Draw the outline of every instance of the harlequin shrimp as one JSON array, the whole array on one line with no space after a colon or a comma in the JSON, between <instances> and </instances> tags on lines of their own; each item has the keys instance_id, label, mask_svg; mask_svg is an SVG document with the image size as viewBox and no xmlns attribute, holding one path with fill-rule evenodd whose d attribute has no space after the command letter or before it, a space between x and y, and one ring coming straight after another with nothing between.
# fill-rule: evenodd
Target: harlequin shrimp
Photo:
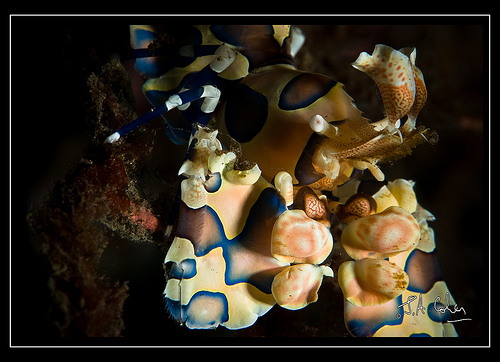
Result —
<instances>
[{"instance_id":1,"label":"harlequin shrimp","mask_svg":"<svg viewBox=\"0 0 500 362\"><path fill-rule=\"evenodd\" d=\"M335 206L338 214L347 224L342 232L341 241L344 249L353 260L342 263L338 271L338 280L344 295L344 314L346 327L354 336L457 336L453 324L453 315L442 308L444 297L448 296L451 305L456 305L443 279L435 251L434 233L426 221L434 221L434 216L418 204L413 187L415 182L399 179L388 183L373 195L357 193Z\"/></svg>"},{"instance_id":2,"label":"harlequin shrimp","mask_svg":"<svg viewBox=\"0 0 500 362\"><path fill-rule=\"evenodd\" d=\"M165 291L167 307L174 318L192 328L209 328L223 325L230 329L242 328L252 325L258 317L267 312L276 302L287 309L299 309L315 301L324 275L333 277L333 272L328 266L319 266L332 251L333 241L328 226L320 222L326 211L321 215L308 215L309 209L298 209L288 210L286 200L293 191L289 174L278 175L283 179L280 192L261 176L261 171L257 165L245 170L235 169L235 154L223 150L215 131L198 126L191 140L192 149L188 158L180 169L180 173L187 178L181 182L182 199L176 236L165 258L167 264L173 263ZM317 204L322 202L316 197Z\"/></svg>"},{"instance_id":3,"label":"harlequin shrimp","mask_svg":"<svg viewBox=\"0 0 500 362\"><path fill-rule=\"evenodd\" d=\"M324 276L333 278L334 272L325 262L333 250L332 220L342 220L342 246L354 260L342 264L338 271L339 282L345 297L345 325L353 335L409 335L421 333L439 335L452 330L426 305L427 317L418 331L396 307L409 293L418 291L427 303L436 293L449 292L437 272L431 276L419 274L419 266L436 263L430 248L432 231L426 224L432 215L420 207L408 206L405 200L414 198L403 180L388 184L387 188L372 196L349 191L350 199L329 200L323 191L344 195L354 171L368 169L378 181L385 180L378 164L403 158L417 145L435 138L434 132L416 124L416 118L426 101L427 93L422 73L415 65L416 51L411 48L396 50L384 45L377 45L372 56L363 52L352 65L373 78L379 89L386 112L385 119L372 122L364 117L340 83L324 75L297 70L293 60L305 39L300 29L290 26L253 25L249 26L208 25L171 28L167 26L130 26L132 50L128 56L136 59L136 70L146 78L142 91L155 108L109 136L106 142L113 143L143 124L159 116L165 118L165 130L171 141L177 144L187 143L186 159L180 167L180 201L175 236L166 256L167 282L164 294L167 308L173 318L190 328L216 328L219 324L231 329L247 328L276 304L294 311L315 302ZM370 238L383 232L388 236L382 240ZM223 145L218 134L230 140ZM359 238L359 230L369 233Z\"/></svg>"}]
</instances>

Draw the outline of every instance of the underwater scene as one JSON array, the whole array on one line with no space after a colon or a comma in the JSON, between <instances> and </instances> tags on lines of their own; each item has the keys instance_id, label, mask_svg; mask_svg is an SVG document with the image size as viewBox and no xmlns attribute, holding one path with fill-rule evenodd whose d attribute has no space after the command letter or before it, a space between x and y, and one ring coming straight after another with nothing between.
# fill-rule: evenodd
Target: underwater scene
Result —
<instances>
[{"instance_id":1,"label":"underwater scene","mask_svg":"<svg viewBox=\"0 0 500 362\"><path fill-rule=\"evenodd\" d=\"M10 255L11 259L11 345L16 346L46 345L271 346L437 345L488 346L490 290L489 180L482 153L489 138L489 48L488 17L403 17L393 25L394 17L323 17L302 19L305 23L334 25L188 25L216 20L250 24L255 18L168 17L11 16L11 215ZM454 339L358 338L351 337L462 337ZM23 187L21 208L13 200ZM27 94L35 79L40 91ZM21 112L27 103L34 112ZM43 30L43 42L35 40Z\"/></svg>"}]
</instances>

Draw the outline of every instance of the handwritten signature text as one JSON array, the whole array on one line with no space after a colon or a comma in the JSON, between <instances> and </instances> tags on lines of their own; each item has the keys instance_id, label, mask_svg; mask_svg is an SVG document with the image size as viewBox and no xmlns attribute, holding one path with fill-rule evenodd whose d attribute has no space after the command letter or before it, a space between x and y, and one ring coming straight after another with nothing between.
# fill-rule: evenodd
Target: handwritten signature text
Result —
<instances>
[{"instance_id":1,"label":"handwritten signature text","mask_svg":"<svg viewBox=\"0 0 500 362\"><path fill-rule=\"evenodd\" d=\"M447 312L453 314L461 312L465 315L467 314L464 308L457 305L457 304L450 306L450 296L449 292L446 292L444 300L444 305L441 301L441 297L437 296L434 301L433 310L441 314L445 314ZM405 315L409 315L417 317L419 314L424 315L426 314L426 307L423 306L422 297L421 292L418 297L418 301L416 306L413 311L411 303L417 300L417 295L412 295L408 296L407 301L398 306L398 308L403 308L403 312ZM460 319L456 319L444 321L445 324L447 322L452 323L463 321L471 320L471 318L462 318ZM400 318L401 314L397 312L396 318Z\"/></svg>"}]
</instances>

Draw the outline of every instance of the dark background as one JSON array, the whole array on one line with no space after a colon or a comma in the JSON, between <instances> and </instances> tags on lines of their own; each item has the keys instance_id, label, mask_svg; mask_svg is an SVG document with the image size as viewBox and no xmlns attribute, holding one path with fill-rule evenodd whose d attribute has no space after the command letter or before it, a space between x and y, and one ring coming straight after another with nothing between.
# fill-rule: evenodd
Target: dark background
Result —
<instances>
[{"instance_id":1,"label":"dark background","mask_svg":"<svg viewBox=\"0 0 500 362\"><path fill-rule=\"evenodd\" d=\"M417 47L417 65L424 74L429 97L417 121L438 132L440 138L436 145L423 144L412 155L391 165L382 166L387 179L404 178L416 181L415 189L420 203L437 217L430 225L435 232L438 253L446 282L457 304L465 309L472 321L454 324L461 337L483 337L487 334L489 289L488 170L485 166L483 152L489 138L488 71L489 62L488 17L385 17L322 17L281 19L312 24L327 23L335 25L302 25L307 42L297 57L298 68L325 74L343 83L359 108L375 119L382 113L376 87L369 77L349 66L363 50L371 54L376 44L382 43L397 49L408 46ZM139 20L120 17L13 17L11 21L11 233L10 237L11 313L12 344L68 344L57 338L57 330L46 321L50 302L47 281L50 269L28 229L26 213L50 194L55 179L61 179L81 157L92 135L87 118L88 96L87 79L91 72L98 72L106 56L128 47L128 24ZM118 239L109 244L103 256L103 270L113 278L129 282L130 296L125 303L123 335L141 343L179 343L177 337L220 336L346 336L339 308L332 310L331 298L336 286L324 281L318 302L300 311L290 312L276 306L247 330L233 332L221 327L215 331L191 331L180 327L164 313L161 295L164 287L163 254L157 247ZM175 18L175 21L200 22L236 20L232 18L212 19ZM246 18L238 23L272 19ZM168 141L158 132L156 144ZM140 19L147 22L174 20L170 19ZM328 339L320 343L330 344Z\"/></svg>"}]
</instances>

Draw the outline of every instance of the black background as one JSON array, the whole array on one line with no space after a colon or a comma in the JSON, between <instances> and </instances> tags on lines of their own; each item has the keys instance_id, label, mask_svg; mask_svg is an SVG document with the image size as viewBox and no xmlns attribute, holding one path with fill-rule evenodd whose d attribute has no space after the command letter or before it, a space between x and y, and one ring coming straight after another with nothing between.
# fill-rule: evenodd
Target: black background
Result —
<instances>
[{"instance_id":1,"label":"black background","mask_svg":"<svg viewBox=\"0 0 500 362\"><path fill-rule=\"evenodd\" d=\"M322 17L282 19L311 24L327 23L336 25L305 25L306 44L297 57L299 68L326 74L345 84L345 88L362 110L380 109L376 88L369 78L350 66L362 50L371 53L378 42L397 48L417 46L417 65L424 72L429 98L417 121L437 131L441 139L437 145L421 145L410 157L382 167L387 179L406 178L417 182L415 189L420 203L434 214L437 220L429 225L435 230L438 253L446 282L457 303L464 308L472 321L454 324L460 336L485 338L488 325L489 276L488 193L488 164L484 159L484 151L489 139L488 70L489 62L488 17L453 17ZM86 116L88 95L86 80L91 72L98 72L105 57L128 46L128 24L140 20L124 17L12 16L10 20L11 141L9 150L11 157L11 204L10 265L11 335L13 344L109 343L64 341L58 339L56 331L47 321L47 311L50 306L47 284L49 268L29 232L26 220L27 211L49 194L55 179L62 178L80 158L91 136ZM123 335L138 343L180 344L178 337L252 335L252 327L258 333L279 337L294 335L288 326L272 322L296 318L306 320L309 334L325 337L345 335L345 331L326 326L321 315L328 312L329 305L321 293L318 302L298 312L285 311L276 306L247 331L239 334L220 327L217 331L191 331L177 326L164 312L161 297L164 285L162 263L164 255L156 247L119 240L108 246L105 268L112 277L130 281L130 296L125 305ZM263 18L177 18L141 18L142 22L166 21L207 22L214 20L248 22L271 21Z\"/></svg>"}]
</instances>

